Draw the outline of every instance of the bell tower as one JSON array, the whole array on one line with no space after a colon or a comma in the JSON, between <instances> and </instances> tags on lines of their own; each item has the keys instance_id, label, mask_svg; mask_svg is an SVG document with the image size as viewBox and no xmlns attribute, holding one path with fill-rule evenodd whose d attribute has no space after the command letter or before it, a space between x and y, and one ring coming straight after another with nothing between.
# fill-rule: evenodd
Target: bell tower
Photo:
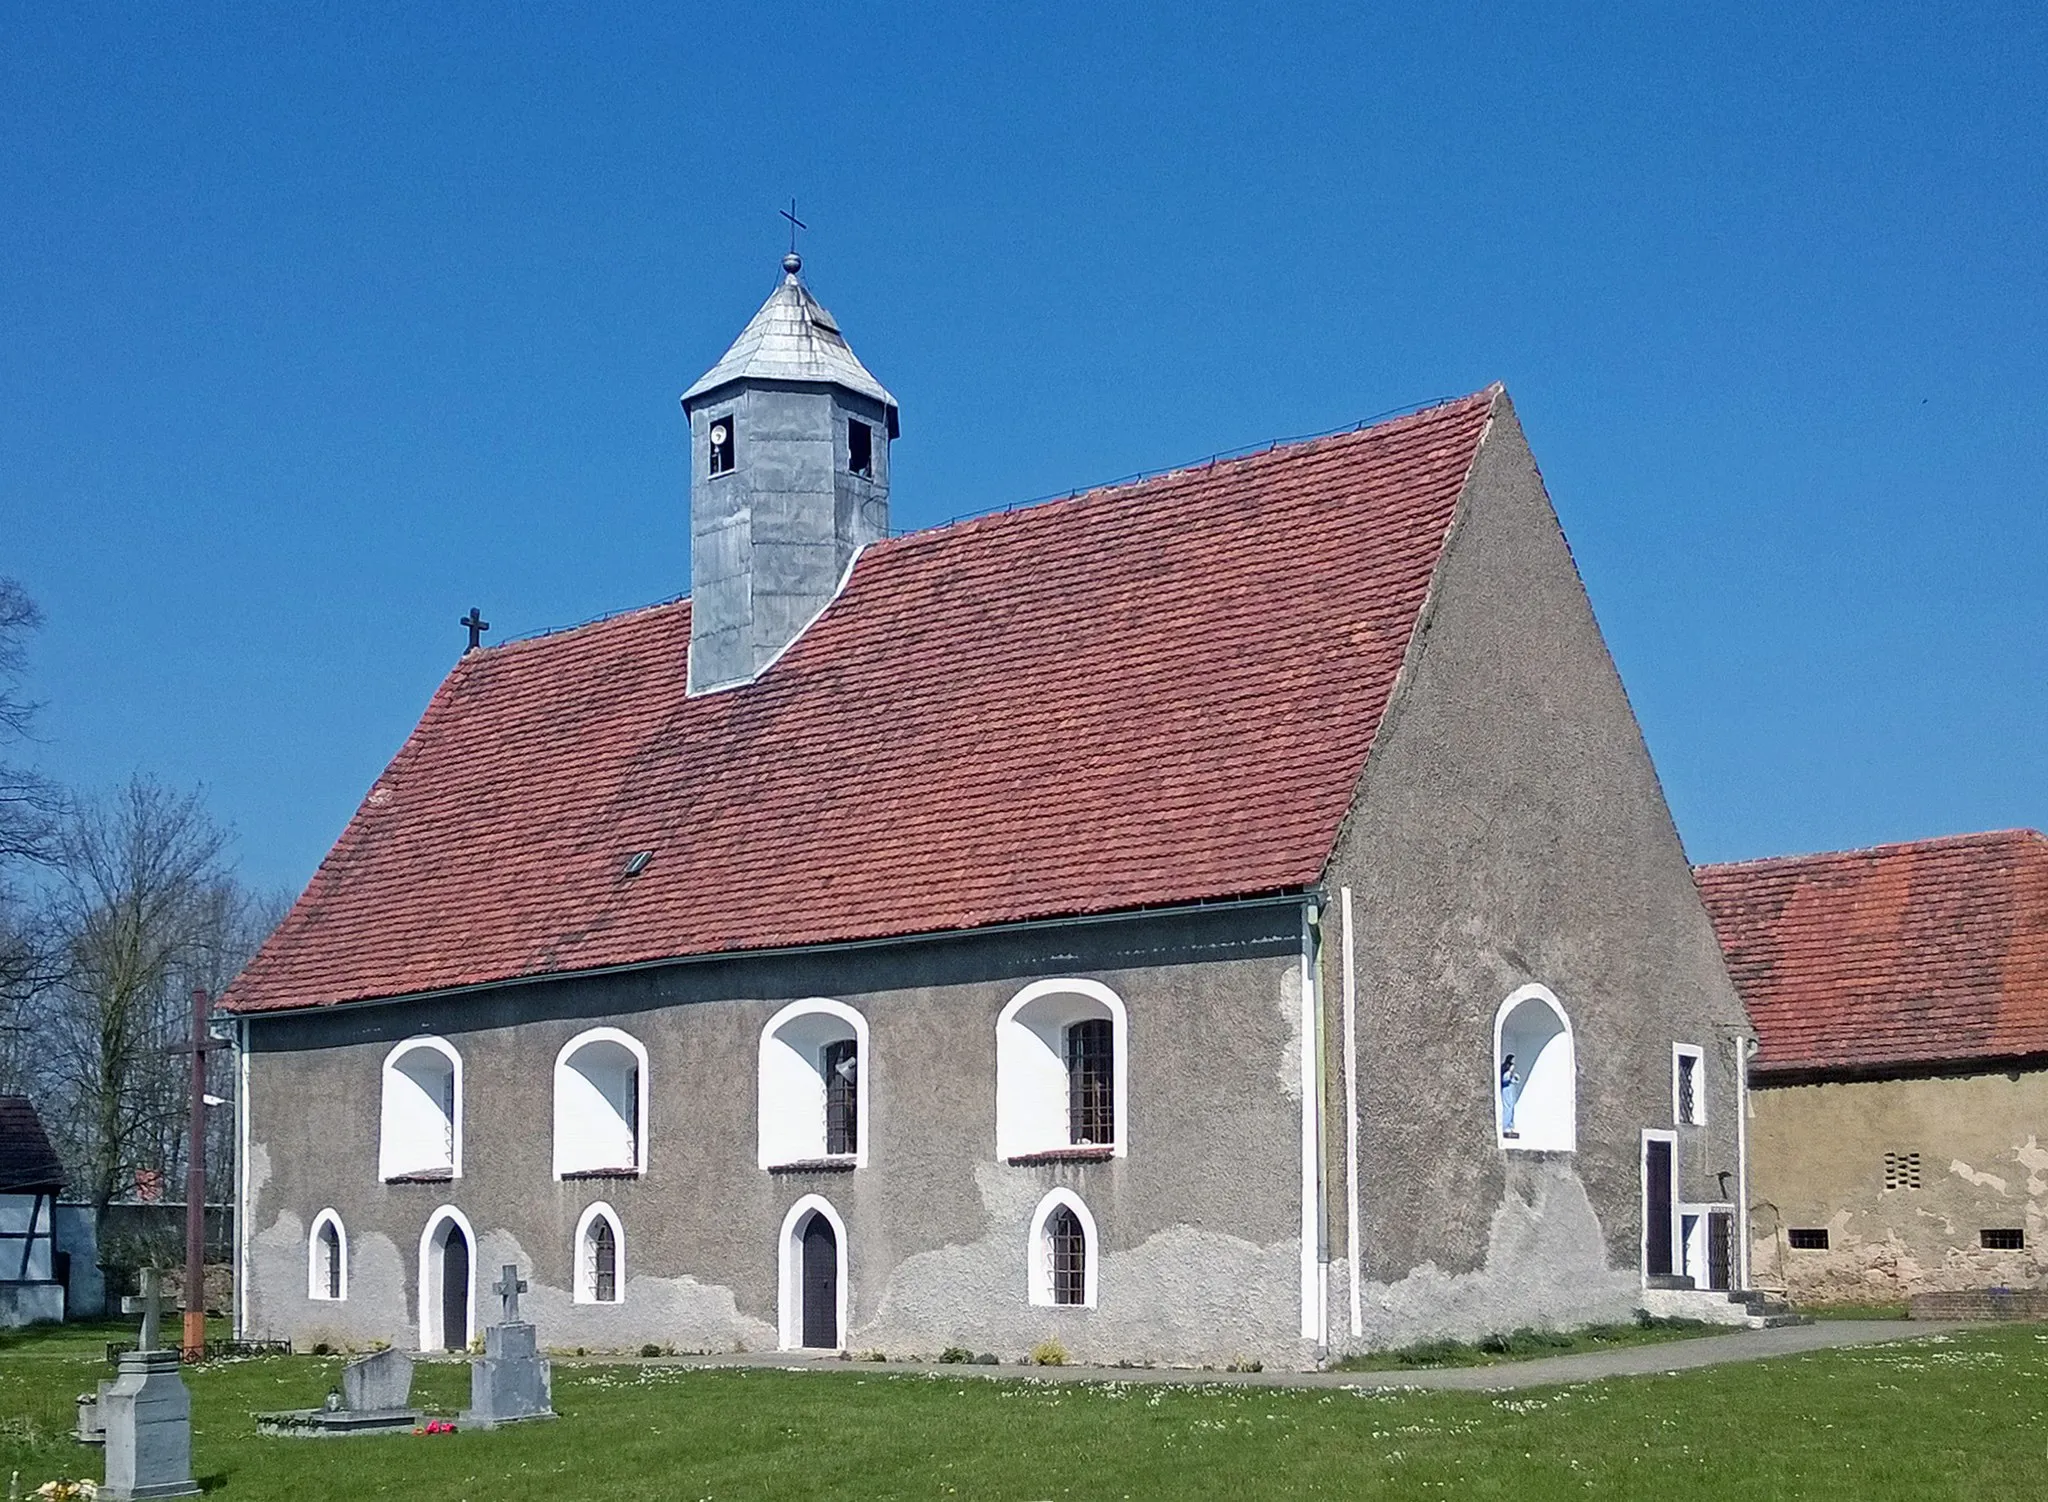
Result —
<instances>
[{"instance_id":1,"label":"bell tower","mask_svg":"<svg viewBox=\"0 0 2048 1502\"><path fill-rule=\"evenodd\" d=\"M692 695L752 682L821 613L838 591L858 550L888 534L889 449L900 428L896 400L857 360L832 317L800 281L801 258L793 251L783 259L783 279L718 363L682 395L691 437L691 633L688 681Z\"/></svg>"}]
</instances>

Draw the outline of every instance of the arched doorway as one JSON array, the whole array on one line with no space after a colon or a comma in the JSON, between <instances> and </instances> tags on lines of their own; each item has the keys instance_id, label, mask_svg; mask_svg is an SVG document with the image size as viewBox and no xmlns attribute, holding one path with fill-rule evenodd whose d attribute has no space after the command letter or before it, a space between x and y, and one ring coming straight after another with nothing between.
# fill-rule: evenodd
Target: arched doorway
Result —
<instances>
[{"instance_id":1,"label":"arched doorway","mask_svg":"<svg viewBox=\"0 0 2048 1502\"><path fill-rule=\"evenodd\" d=\"M838 1327L838 1243L832 1224L820 1213L812 1212L801 1230L802 1344L805 1348L836 1349L840 1343Z\"/></svg>"},{"instance_id":2,"label":"arched doorway","mask_svg":"<svg viewBox=\"0 0 2048 1502\"><path fill-rule=\"evenodd\" d=\"M837 1350L844 1347L849 1323L847 1234L844 1222L828 1201L817 1195L806 1195L791 1208L783 1221L779 1251L779 1343L783 1349Z\"/></svg>"},{"instance_id":3,"label":"arched doorway","mask_svg":"<svg viewBox=\"0 0 2048 1502\"><path fill-rule=\"evenodd\" d=\"M420 1244L420 1318L419 1349L458 1351L467 1350L474 1332L474 1291L473 1287L474 1241L470 1226L458 1210L444 1206L430 1217Z\"/></svg>"}]
</instances>

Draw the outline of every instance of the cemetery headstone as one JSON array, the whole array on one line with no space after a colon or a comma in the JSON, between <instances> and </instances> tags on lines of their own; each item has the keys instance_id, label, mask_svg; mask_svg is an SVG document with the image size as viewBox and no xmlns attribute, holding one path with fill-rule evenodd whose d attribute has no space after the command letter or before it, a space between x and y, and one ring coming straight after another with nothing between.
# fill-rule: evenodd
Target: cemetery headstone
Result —
<instances>
[{"instance_id":1,"label":"cemetery headstone","mask_svg":"<svg viewBox=\"0 0 2048 1502\"><path fill-rule=\"evenodd\" d=\"M191 1473L190 1397L179 1370L179 1351L160 1349L161 1285L158 1269L143 1270L141 1297L124 1300L124 1312L143 1314L138 1348L119 1357L117 1378L103 1389L95 1405L97 1421L104 1433L106 1483L97 1494L107 1502L195 1495L201 1491Z\"/></svg>"},{"instance_id":2,"label":"cemetery headstone","mask_svg":"<svg viewBox=\"0 0 2048 1502\"><path fill-rule=\"evenodd\" d=\"M349 1361L343 1369L341 1390L330 1393L324 1406L318 1409L257 1414L258 1433L286 1437L332 1437L411 1432L421 1424L422 1415L409 1405L414 1363L409 1355L395 1350L383 1350Z\"/></svg>"},{"instance_id":3,"label":"cemetery headstone","mask_svg":"<svg viewBox=\"0 0 2048 1502\"><path fill-rule=\"evenodd\" d=\"M500 1321L485 1328L485 1355L472 1365L472 1407L462 1415L462 1425L486 1428L509 1422L555 1417L551 1404L551 1364L538 1354L535 1326L519 1319L518 1296L529 1286L518 1277L516 1266L506 1265L492 1290L501 1297Z\"/></svg>"}]
</instances>

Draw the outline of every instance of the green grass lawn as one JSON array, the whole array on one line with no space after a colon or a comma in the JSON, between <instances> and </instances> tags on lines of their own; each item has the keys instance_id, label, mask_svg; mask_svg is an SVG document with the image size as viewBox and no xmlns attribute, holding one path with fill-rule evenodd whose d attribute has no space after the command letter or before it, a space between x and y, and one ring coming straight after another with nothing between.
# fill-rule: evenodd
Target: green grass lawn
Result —
<instances>
[{"instance_id":1,"label":"green grass lawn","mask_svg":"<svg viewBox=\"0 0 2048 1502\"><path fill-rule=\"evenodd\" d=\"M1667 1342L1672 1340L1729 1334L1732 1327L1692 1319L1639 1317L1633 1322L1590 1325L1563 1331L1529 1328L1484 1338L1476 1343L1442 1340L1344 1358L1335 1364L1336 1370L1357 1372L1491 1366L1499 1364Z\"/></svg>"},{"instance_id":2,"label":"green grass lawn","mask_svg":"<svg viewBox=\"0 0 2048 1502\"><path fill-rule=\"evenodd\" d=\"M253 1433L252 1410L315 1405L338 1378L339 1359L266 1356L193 1370L196 1468L211 1497L234 1499L700 1499L963 1497L982 1499L1355 1497L1562 1498L2015 1498L2048 1495L2048 1328L2010 1325L1901 1344L1503 1395L991 1380L927 1368L892 1373L687 1370L670 1366L557 1366L554 1391L561 1420L488 1433L332 1441L261 1440ZM55 1476L98 1476L99 1454L69 1441L73 1397L105 1373L93 1334L20 1335L0 1343L0 1480L18 1468L24 1491ZM451 1413L467 1395L463 1366L422 1365L415 1394Z\"/></svg>"}]
</instances>

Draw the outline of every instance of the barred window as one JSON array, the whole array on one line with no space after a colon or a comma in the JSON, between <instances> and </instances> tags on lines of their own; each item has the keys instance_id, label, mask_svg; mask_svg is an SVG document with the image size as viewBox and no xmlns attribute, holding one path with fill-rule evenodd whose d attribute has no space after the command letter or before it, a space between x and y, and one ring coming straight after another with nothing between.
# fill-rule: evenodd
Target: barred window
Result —
<instances>
[{"instance_id":1,"label":"barred window","mask_svg":"<svg viewBox=\"0 0 2048 1502\"><path fill-rule=\"evenodd\" d=\"M326 1298L330 1300L340 1300L342 1296L342 1259L338 1229L330 1222L322 1226L320 1237L320 1248L326 1287Z\"/></svg>"},{"instance_id":2,"label":"barred window","mask_svg":"<svg viewBox=\"0 0 2048 1502\"><path fill-rule=\"evenodd\" d=\"M1901 1190L1917 1190L1921 1188L1921 1168L1920 1153L1886 1153L1884 1161L1884 1187L1886 1191Z\"/></svg>"},{"instance_id":3,"label":"barred window","mask_svg":"<svg viewBox=\"0 0 2048 1502\"><path fill-rule=\"evenodd\" d=\"M1085 1233L1077 1215L1068 1207L1060 1206L1047 1218L1045 1236L1053 1304L1080 1306L1086 1302L1086 1278L1087 1250Z\"/></svg>"},{"instance_id":4,"label":"barred window","mask_svg":"<svg viewBox=\"0 0 2048 1502\"><path fill-rule=\"evenodd\" d=\"M1828 1250L1830 1243L1830 1232L1825 1228L1790 1228L1787 1233L1789 1246L1794 1249L1807 1250Z\"/></svg>"},{"instance_id":5,"label":"barred window","mask_svg":"<svg viewBox=\"0 0 2048 1502\"><path fill-rule=\"evenodd\" d=\"M601 1303L616 1302L617 1249L615 1235L608 1220L601 1217L592 1222L588 1239L590 1263L590 1284L594 1301Z\"/></svg>"},{"instance_id":6,"label":"barred window","mask_svg":"<svg viewBox=\"0 0 2048 1502\"><path fill-rule=\"evenodd\" d=\"M1990 1228L1980 1230L1980 1248L1987 1250L2004 1250L2017 1251L2025 1249L2025 1234L2023 1228Z\"/></svg>"},{"instance_id":7,"label":"barred window","mask_svg":"<svg viewBox=\"0 0 2048 1502\"><path fill-rule=\"evenodd\" d=\"M822 1051L821 1067L826 1083L826 1152L831 1155L855 1154L858 1149L858 1044L856 1039L846 1038L827 1043Z\"/></svg>"},{"instance_id":8,"label":"barred window","mask_svg":"<svg viewBox=\"0 0 2048 1502\"><path fill-rule=\"evenodd\" d=\"M1111 1144L1115 1139L1115 1125L1113 1053L1114 1049L1113 1026L1109 1019L1090 1019L1069 1025L1065 1035L1068 1082L1069 1141L1074 1146Z\"/></svg>"}]
</instances>

